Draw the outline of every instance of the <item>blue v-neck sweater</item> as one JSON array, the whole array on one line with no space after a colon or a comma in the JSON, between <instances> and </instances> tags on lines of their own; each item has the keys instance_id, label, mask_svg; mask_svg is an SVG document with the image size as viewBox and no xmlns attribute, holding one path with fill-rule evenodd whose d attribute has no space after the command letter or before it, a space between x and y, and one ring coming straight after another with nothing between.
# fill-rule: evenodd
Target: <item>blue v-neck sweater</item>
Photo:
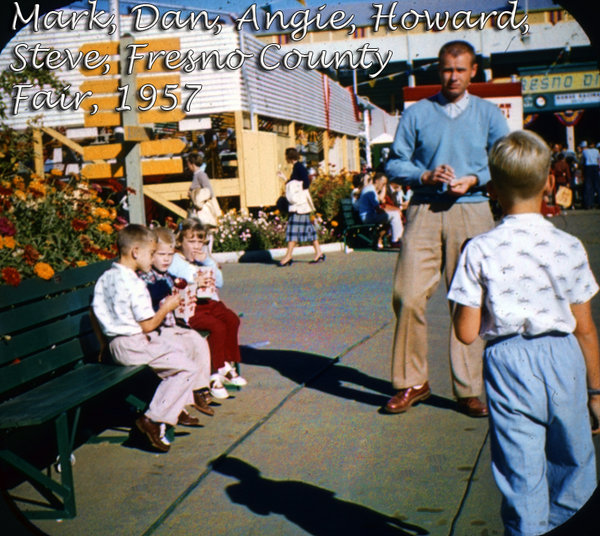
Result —
<instances>
[{"instance_id":1,"label":"blue v-neck sweater","mask_svg":"<svg viewBox=\"0 0 600 536\"><path fill-rule=\"evenodd\" d=\"M446 114L436 95L428 99L423 99L405 110L399 123L392 147L392 153L386 165L386 173L389 179L410 186L414 192L412 202L429 202L452 201L459 203L464 202L481 202L487 200L483 186L490 180L488 164L488 152L495 141L508 133L508 125L500 109L495 105L473 95L469 95L469 102L466 109L457 117L451 118ZM442 187L425 186L421 184L420 178L424 171L433 169L442 164L451 165L457 178L467 175L477 175L480 187L460 197L447 195Z\"/></svg>"}]
</instances>

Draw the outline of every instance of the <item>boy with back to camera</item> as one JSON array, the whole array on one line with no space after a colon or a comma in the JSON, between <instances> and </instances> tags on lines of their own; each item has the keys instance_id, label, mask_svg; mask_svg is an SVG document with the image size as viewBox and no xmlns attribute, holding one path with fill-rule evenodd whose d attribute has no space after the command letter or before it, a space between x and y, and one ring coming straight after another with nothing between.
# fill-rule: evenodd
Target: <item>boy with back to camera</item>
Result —
<instances>
[{"instance_id":1,"label":"boy with back to camera","mask_svg":"<svg viewBox=\"0 0 600 536\"><path fill-rule=\"evenodd\" d=\"M592 417L592 433L600 433L600 355L596 328L592 319L590 301L598 290L584 247L578 239L556 228L540 214L543 195L554 186L549 176L550 150L542 139L532 132L517 131L496 142L490 152L491 194L500 203L505 216L496 228L467 241L447 297L458 305L453 318L456 335L464 344L470 344L480 335L487 343L484 355L484 380L489 407L492 468L495 480L503 496L501 512L506 536L543 534L566 521L590 498L596 487L596 468L588 408Z\"/></svg>"},{"instance_id":2,"label":"boy with back to camera","mask_svg":"<svg viewBox=\"0 0 600 536\"><path fill-rule=\"evenodd\" d=\"M136 420L136 427L146 436L153 447L162 452L168 452L170 445L164 434L165 425L175 426L180 419L186 419L184 409L187 404L194 404L193 387L198 384L199 367L192 357L188 357L189 347L176 338L158 330L168 313L179 306L180 298L176 293L167 297L157 312L153 310L150 296L145 284L136 274L137 271L147 272L151 269L153 253L156 249L156 238L148 228L140 225L130 224L119 232L117 242L120 257L98 280L95 287L92 307L103 333L108 339L112 356L117 363L124 365L149 365L162 380L158 386L146 413Z\"/></svg>"}]
</instances>

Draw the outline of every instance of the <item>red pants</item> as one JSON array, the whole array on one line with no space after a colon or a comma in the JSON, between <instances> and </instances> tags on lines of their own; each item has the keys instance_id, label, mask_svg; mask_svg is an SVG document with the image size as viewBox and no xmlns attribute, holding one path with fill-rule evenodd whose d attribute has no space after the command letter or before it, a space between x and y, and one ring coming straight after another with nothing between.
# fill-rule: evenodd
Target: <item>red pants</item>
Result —
<instances>
[{"instance_id":1,"label":"red pants","mask_svg":"<svg viewBox=\"0 0 600 536\"><path fill-rule=\"evenodd\" d=\"M199 331L209 331L208 342L211 355L211 367L213 372L224 366L225 362L240 362L241 360L238 342L238 334L240 323L238 315L227 307L220 301L209 299L205 301L199 301L196 307L194 315L188 321L190 327Z\"/></svg>"}]
</instances>

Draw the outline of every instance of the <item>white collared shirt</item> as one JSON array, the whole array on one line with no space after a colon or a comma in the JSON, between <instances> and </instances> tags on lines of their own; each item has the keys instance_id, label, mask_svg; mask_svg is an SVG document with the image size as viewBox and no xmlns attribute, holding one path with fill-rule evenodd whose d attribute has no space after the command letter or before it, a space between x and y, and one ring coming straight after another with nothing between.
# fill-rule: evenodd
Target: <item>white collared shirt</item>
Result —
<instances>
[{"instance_id":1,"label":"white collared shirt","mask_svg":"<svg viewBox=\"0 0 600 536\"><path fill-rule=\"evenodd\" d=\"M447 298L462 305L483 309L480 336L487 341L506 335L519 334L532 336L554 331L572 333L577 326L569 305L587 302L595 295L599 287L591 271L585 249L577 238L556 228L539 214L530 213L506 216L495 229L471 239L467 244L460 258Z\"/></svg>"},{"instance_id":2,"label":"white collared shirt","mask_svg":"<svg viewBox=\"0 0 600 536\"><path fill-rule=\"evenodd\" d=\"M466 110L469 103L470 97L469 93L465 92L463 96L457 101L453 102L449 102L444 95L440 92L437 96L438 102L442 107L444 111L449 117L453 119L457 117Z\"/></svg>"},{"instance_id":3,"label":"white collared shirt","mask_svg":"<svg viewBox=\"0 0 600 536\"><path fill-rule=\"evenodd\" d=\"M153 309L150 295L145 283L141 280L133 270L119 263L113 263L112 267L102 274L95 286L92 307L104 334L109 337L137 335L143 332L140 323L153 317L155 313Z\"/></svg>"}]
</instances>

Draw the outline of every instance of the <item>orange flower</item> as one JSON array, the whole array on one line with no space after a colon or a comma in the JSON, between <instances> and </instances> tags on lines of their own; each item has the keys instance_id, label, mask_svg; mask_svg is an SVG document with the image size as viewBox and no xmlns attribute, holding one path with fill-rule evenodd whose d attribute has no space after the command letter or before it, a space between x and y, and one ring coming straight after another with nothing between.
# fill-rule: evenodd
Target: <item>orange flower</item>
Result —
<instances>
[{"instance_id":1,"label":"orange flower","mask_svg":"<svg viewBox=\"0 0 600 536\"><path fill-rule=\"evenodd\" d=\"M19 189L14 191L14 196L21 200L22 201L26 201L27 197L27 195L23 191Z\"/></svg>"},{"instance_id":2,"label":"orange flower","mask_svg":"<svg viewBox=\"0 0 600 536\"><path fill-rule=\"evenodd\" d=\"M13 178L13 184L16 189L23 191L25 190L25 182L23 178L19 176L17 176ZM34 178L34 175L32 175L32 178Z\"/></svg>"},{"instance_id":3,"label":"orange flower","mask_svg":"<svg viewBox=\"0 0 600 536\"><path fill-rule=\"evenodd\" d=\"M9 249L13 249L16 247L16 243L15 239L11 236L6 236L4 237L3 238L3 246Z\"/></svg>"},{"instance_id":4,"label":"orange flower","mask_svg":"<svg viewBox=\"0 0 600 536\"><path fill-rule=\"evenodd\" d=\"M108 223L101 223L97 225L97 229L102 232L108 234L112 234L113 232L113 227Z\"/></svg>"},{"instance_id":5,"label":"orange flower","mask_svg":"<svg viewBox=\"0 0 600 536\"><path fill-rule=\"evenodd\" d=\"M59 177L63 175L63 174L62 170L58 169L55 168L50 171L50 174L53 176Z\"/></svg>"},{"instance_id":6,"label":"orange flower","mask_svg":"<svg viewBox=\"0 0 600 536\"><path fill-rule=\"evenodd\" d=\"M46 195L46 187L42 182L38 181L32 181L29 185L29 191L35 195L42 196L42 197Z\"/></svg>"},{"instance_id":7,"label":"orange flower","mask_svg":"<svg viewBox=\"0 0 600 536\"><path fill-rule=\"evenodd\" d=\"M72 229L78 232L80 231L84 231L88 226L88 222L85 220L74 218L71 222Z\"/></svg>"},{"instance_id":8,"label":"orange flower","mask_svg":"<svg viewBox=\"0 0 600 536\"><path fill-rule=\"evenodd\" d=\"M48 280L53 277L54 273L53 268L49 264L42 262L38 262L34 267L34 273L39 277L43 279Z\"/></svg>"},{"instance_id":9,"label":"orange flower","mask_svg":"<svg viewBox=\"0 0 600 536\"><path fill-rule=\"evenodd\" d=\"M330 223L330 224L332 227L336 227L338 226L338 222L334 220L333 219Z\"/></svg>"},{"instance_id":10,"label":"orange flower","mask_svg":"<svg viewBox=\"0 0 600 536\"><path fill-rule=\"evenodd\" d=\"M110 217L110 213L108 209L101 207L95 207L92 212L94 216L103 219L109 219Z\"/></svg>"},{"instance_id":11,"label":"orange flower","mask_svg":"<svg viewBox=\"0 0 600 536\"><path fill-rule=\"evenodd\" d=\"M79 267L83 267L88 265L87 261L83 260L79 260L78 262L77 260L75 264Z\"/></svg>"},{"instance_id":12,"label":"orange flower","mask_svg":"<svg viewBox=\"0 0 600 536\"><path fill-rule=\"evenodd\" d=\"M12 286L17 286L21 283L21 278L20 274L16 268L10 267L6 267L2 269L1 274L2 277L6 283Z\"/></svg>"}]
</instances>

